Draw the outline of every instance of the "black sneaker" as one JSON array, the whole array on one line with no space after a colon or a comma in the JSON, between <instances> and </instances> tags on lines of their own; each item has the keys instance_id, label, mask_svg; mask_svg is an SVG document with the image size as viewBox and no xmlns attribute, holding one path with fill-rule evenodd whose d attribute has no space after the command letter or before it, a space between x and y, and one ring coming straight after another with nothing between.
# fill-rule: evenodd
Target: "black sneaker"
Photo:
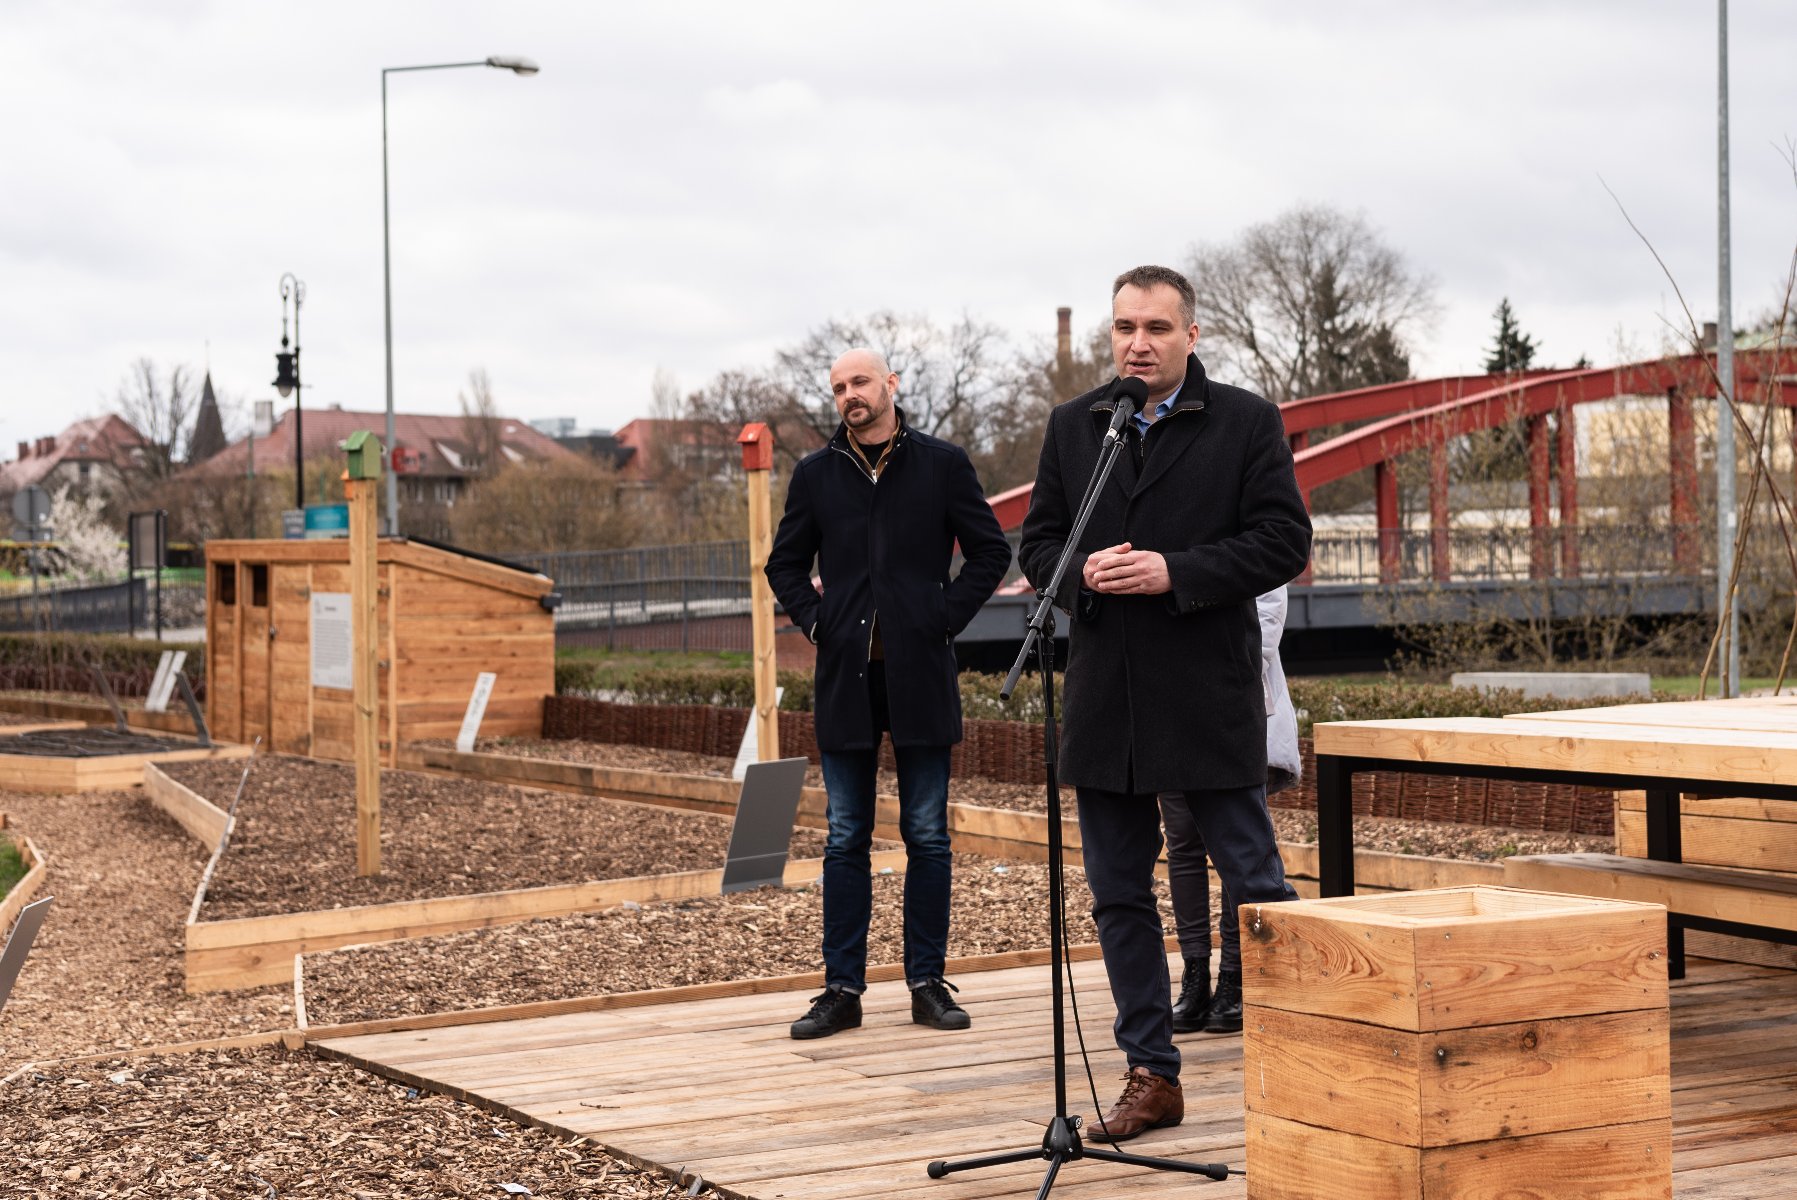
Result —
<instances>
[{"instance_id":1,"label":"black sneaker","mask_svg":"<svg viewBox=\"0 0 1797 1200\"><path fill-rule=\"evenodd\" d=\"M949 995L950 990L959 991L953 985L941 980L932 980L912 990L912 1022L943 1030L962 1030L970 1027L970 1016Z\"/></svg>"},{"instance_id":2,"label":"black sneaker","mask_svg":"<svg viewBox=\"0 0 1797 1200\"><path fill-rule=\"evenodd\" d=\"M1172 1010L1174 1033L1189 1033L1203 1030L1212 1004L1208 959L1186 958L1179 993Z\"/></svg>"},{"instance_id":3,"label":"black sneaker","mask_svg":"<svg viewBox=\"0 0 1797 1200\"><path fill-rule=\"evenodd\" d=\"M791 1025L790 1034L793 1039L804 1040L826 1037L843 1030L861 1027L862 1021L860 995L837 988L830 988L813 999L811 1008L805 1016Z\"/></svg>"},{"instance_id":4,"label":"black sneaker","mask_svg":"<svg viewBox=\"0 0 1797 1200\"><path fill-rule=\"evenodd\" d=\"M1239 1033L1243 1027L1243 1003L1241 975L1224 972L1219 974L1216 991L1213 997L1209 1012L1203 1027L1206 1033Z\"/></svg>"}]
</instances>

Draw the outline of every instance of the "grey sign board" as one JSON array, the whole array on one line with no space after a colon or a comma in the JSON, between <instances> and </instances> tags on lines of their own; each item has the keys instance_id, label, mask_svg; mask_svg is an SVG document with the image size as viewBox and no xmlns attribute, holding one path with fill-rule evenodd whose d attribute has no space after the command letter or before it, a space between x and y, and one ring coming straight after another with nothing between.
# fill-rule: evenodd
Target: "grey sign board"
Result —
<instances>
[{"instance_id":1,"label":"grey sign board","mask_svg":"<svg viewBox=\"0 0 1797 1200\"><path fill-rule=\"evenodd\" d=\"M754 763L747 767L733 826L721 888L723 894L782 883L792 830L803 786L807 760L801 757Z\"/></svg>"},{"instance_id":2,"label":"grey sign board","mask_svg":"<svg viewBox=\"0 0 1797 1200\"><path fill-rule=\"evenodd\" d=\"M47 914L48 909L54 897L46 896L23 907L3 952L0 950L0 1010L3 1010L33 942Z\"/></svg>"}]
</instances>

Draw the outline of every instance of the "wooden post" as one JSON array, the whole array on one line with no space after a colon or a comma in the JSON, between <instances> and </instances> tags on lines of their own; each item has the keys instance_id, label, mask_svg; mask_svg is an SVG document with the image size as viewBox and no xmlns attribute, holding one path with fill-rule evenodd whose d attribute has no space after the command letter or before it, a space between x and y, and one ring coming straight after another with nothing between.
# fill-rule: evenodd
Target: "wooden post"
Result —
<instances>
[{"instance_id":1,"label":"wooden post","mask_svg":"<svg viewBox=\"0 0 1797 1200\"><path fill-rule=\"evenodd\" d=\"M765 423L747 423L737 439L742 446L742 459L747 478L749 517L749 543L753 658L758 755L762 762L779 759L777 684L773 597L765 572L772 541L770 482L772 462L771 435Z\"/></svg>"},{"instance_id":2,"label":"wooden post","mask_svg":"<svg viewBox=\"0 0 1797 1200\"><path fill-rule=\"evenodd\" d=\"M345 474L345 491L349 514L349 549L351 593L353 712L353 753L356 781L357 874L364 877L381 873L378 717L378 576L377 499L380 489L380 446L367 431L357 431L343 446L349 453L349 467Z\"/></svg>"}]
</instances>

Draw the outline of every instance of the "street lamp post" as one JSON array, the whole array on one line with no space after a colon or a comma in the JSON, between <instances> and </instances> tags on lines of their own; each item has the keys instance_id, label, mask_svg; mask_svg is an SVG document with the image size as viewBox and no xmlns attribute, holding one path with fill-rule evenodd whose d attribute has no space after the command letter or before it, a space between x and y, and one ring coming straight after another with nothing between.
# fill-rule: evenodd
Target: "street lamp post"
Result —
<instances>
[{"instance_id":1,"label":"street lamp post","mask_svg":"<svg viewBox=\"0 0 1797 1200\"><path fill-rule=\"evenodd\" d=\"M535 75L540 69L534 61L524 57L495 55L479 61L435 64L382 69L381 75L382 129L383 231L384 318L385 322L385 453L390 457L396 443L393 375L391 300L390 211L388 177L387 94L387 76L392 73L479 67L488 67L510 70L521 76ZM397 476L388 461L386 476L386 531L390 536L399 534Z\"/></svg>"},{"instance_id":2,"label":"street lamp post","mask_svg":"<svg viewBox=\"0 0 1797 1200\"><path fill-rule=\"evenodd\" d=\"M303 439L299 335L300 309L305 296L305 284L289 272L280 279L283 317L282 348L277 354L277 378L273 382L279 395L284 398L290 395L294 396L294 446L296 475L295 488L295 507L304 510L305 494L303 474ZM293 337L290 350L287 329L289 301L292 307Z\"/></svg>"}]
</instances>

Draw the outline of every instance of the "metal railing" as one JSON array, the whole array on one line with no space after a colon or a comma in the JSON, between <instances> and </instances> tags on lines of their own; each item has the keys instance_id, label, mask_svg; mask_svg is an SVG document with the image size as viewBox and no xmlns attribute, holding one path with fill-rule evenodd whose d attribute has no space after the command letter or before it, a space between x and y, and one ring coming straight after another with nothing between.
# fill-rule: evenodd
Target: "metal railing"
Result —
<instances>
[{"instance_id":1,"label":"metal railing","mask_svg":"<svg viewBox=\"0 0 1797 1200\"><path fill-rule=\"evenodd\" d=\"M678 650L746 650L751 648L749 558L746 540L569 553L513 553L505 558L551 577L563 599L556 613L557 644Z\"/></svg>"},{"instance_id":2,"label":"metal railing","mask_svg":"<svg viewBox=\"0 0 1797 1200\"><path fill-rule=\"evenodd\" d=\"M1367 584L1437 580L1470 581L1661 576L1690 576L1713 571L1713 546L1697 529L1677 530L1665 525L1592 525L1570 529L1495 528L1439 531L1399 529L1319 532L1313 537L1310 581L1317 584Z\"/></svg>"},{"instance_id":3,"label":"metal railing","mask_svg":"<svg viewBox=\"0 0 1797 1200\"><path fill-rule=\"evenodd\" d=\"M133 609L142 616L150 592L144 579L132 581L70 588L45 589L39 592L0 597L0 632L123 632L128 630Z\"/></svg>"}]
</instances>

